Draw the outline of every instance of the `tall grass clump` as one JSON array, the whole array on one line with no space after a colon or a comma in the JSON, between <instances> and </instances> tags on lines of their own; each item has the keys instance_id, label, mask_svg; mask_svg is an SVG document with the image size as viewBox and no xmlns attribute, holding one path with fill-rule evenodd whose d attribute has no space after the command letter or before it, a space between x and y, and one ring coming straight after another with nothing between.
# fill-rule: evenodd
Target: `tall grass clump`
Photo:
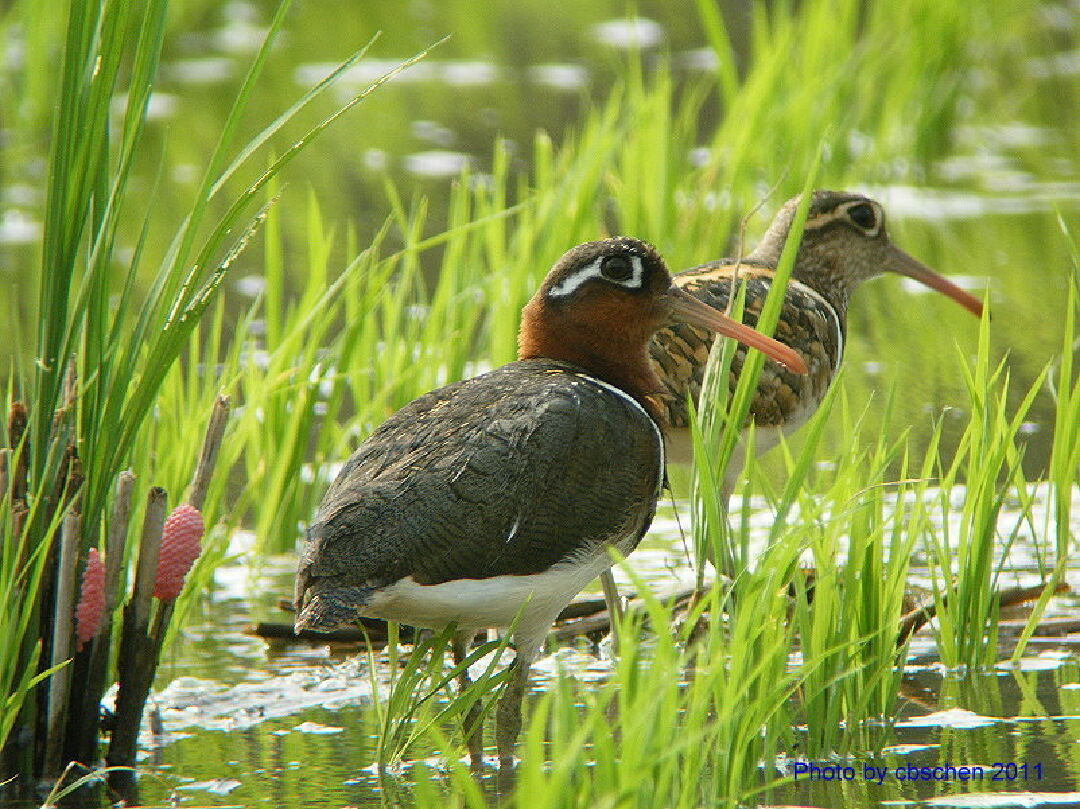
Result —
<instances>
[{"instance_id":1,"label":"tall grass clump","mask_svg":"<svg viewBox=\"0 0 1080 809\"><path fill-rule=\"evenodd\" d=\"M521 762L515 774L514 806L551 808L601 805L694 807L744 805L782 774L770 768L780 752L790 747L791 718L787 706L798 681L786 668L791 639L783 617L787 607L780 580L791 561L771 558L776 576L761 579L740 593L749 608L727 626L712 625L692 655L686 652L690 623L680 632L669 631L675 618L672 608L651 596L639 580L645 604L643 613L629 618L621 637L626 639L608 683L585 687L564 676L535 702L519 748ZM719 605L724 596L712 589L703 600Z\"/></svg>"},{"instance_id":2,"label":"tall grass clump","mask_svg":"<svg viewBox=\"0 0 1080 809\"><path fill-rule=\"evenodd\" d=\"M436 220L423 196L410 197L389 180L384 184L386 217L373 225L375 236L361 250L351 229L334 226L315 201L285 229L270 211L266 236L267 287L250 318L268 326L243 349L267 367L243 366L236 372L254 392L290 380L262 413L280 431L261 428L254 415L244 413L244 442L257 442L258 450L242 454L247 475L259 475L275 459L271 497L253 496L247 505L273 503L273 509L250 510L262 549L288 551L326 481L329 467L395 409L433 387L514 359L519 312L549 265L570 245L608 233L631 234L654 242L676 270L726 253L733 225L761 199L764 187L778 185L769 205L802 189L805 171L824 142L817 185L839 187L880 174L883 157L877 150L850 152L847 145L851 131L876 132L876 111L854 102L865 85L879 84L896 104L882 102L887 109L915 110L914 84L894 81L892 74L924 70L915 57L891 45L877 51L860 43L889 41L893 20L878 10L865 19L866 31L826 24L816 5L804 11L782 6L754 14L754 56L743 76L734 71L732 46L720 32L709 40L720 54L718 75L678 85L665 65L644 71L638 53L628 57L625 75L556 148L554 137L539 131L527 153L529 173L519 171L507 145L495 142L482 175L467 170L451 185L445 220ZM950 44L971 31L967 13L935 12L912 0L925 35ZM932 79L960 87L974 57L968 48L951 46L934 54ZM725 116L716 131L701 131L710 94L719 90ZM300 221L308 254L290 260L283 243ZM798 81L787 81L805 49L807 64L834 63L826 72L800 71ZM301 278L291 309L285 291L285 267ZM900 138L916 137L924 119L907 117ZM857 16L856 3L844 0L842 18ZM346 270L327 263L344 250ZM700 166L691 164L690 153L705 155ZM799 95L799 103L782 101L789 93ZM821 126L806 124L807 109Z\"/></svg>"},{"instance_id":3,"label":"tall grass clump","mask_svg":"<svg viewBox=\"0 0 1080 809\"><path fill-rule=\"evenodd\" d=\"M64 762L75 758L91 764L97 755L98 702L110 677L92 686L78 679L71 696L58 683L71 682L70 672L108 664L109 632L72 652L73 613L79 581L91 550L106 555L107 576L119 593L126 561L136 554L104 540L126 534L129 521L162 529L167 493L150 485L156 456L167 454L171 471L194 466L201 428L161 431L153 447L144 441L169 377L214 299L229 268L267 214L256 205L266 184L336 117L366 95L372 88L311 129L249 180L237 180L272 137L364 53L360 50L247 143L236 146L238 127L290 5L282 3L245 79L185 215L164 252L155 256L146 240L155 210L132 211L129 200L135 162L143 147L147 115L167 26L167 0L136 4L103 0L68 5L62 59L57 73L37 293L37 331L31 344L32 364L18 359L4 396L9 411L0 498L0 585L8 608L2 617L0 656L0 781L17 775L22 788L58 774ZM149 494L148 506L114 509L115 492L126 468L136 471L134 491ZM139 551L138 597L149 597L157 551ZM221 502L188 492L212 520L222 510ZM212 377L201 380L202 402L211 402L220 389ZM123 658L129 636L126 610L119 677L135 662ZM172 609L163 603L156 612L166 625L156 628L158 649ZM210 413L184 413L181 423L202 422ZM117 97L124 99L123 112L114 112ZM49 690L34 687L51 676ZM221 332L220 308L213 326Z\"/></svg>"},{"instance_id":4,"label":"tall grass clump","mask_svg":"<svg viewBox=\"0 0 1080 809\"><path fill-rule=\"evenodd\" d=\"M689 402L694 460L691 491L692 532L699 586L706 559L711 559L721 572L733 580L750 565L750 550L747 543L734 544L727 530L727 492L724 478L740 444L745 455L753 456L753 437L752 426L744 439L742 432L748 421L751 403L765 358L758 352L745 352L737 384L728 401L729 382L733 355L731 341L715 341L710 353L701 397L698 402ZM757 319L756 329L770 336L779 319L787 286L794 264L820 162L820 151L809 172L768 294ZM736 311L741 314L745 291L740 285L733 297ZM701 418L695 410L699 403L704 403ZM779 517L774 527L777 532L784 521Z\"/></svg>"},{"instance_id":5,"label":"tall grass clump","mask_svg":"<svg viewBox=\"0 0 1080 809\"><path fill-rule=\"evenodd\" d=\"M486 718L493 714L496 700L506 679L506 667L498 670L500 662L507 656L509 636L471 648L461 662L448 669L444 666L456 627L451 626L430 637L417 636L407 659L401 660L398 651L398 626L391 622L387 650L390 677L387 689L388 697L385 704L381 702L377 662L369 648L368 670L375 699L374 719L377 739L375 763L382 772L401 763L406 754L415 753L414 745L434 738L438 749L448 750L452 743L442 729L447 725L455 725L468 732L464 726L467 712L474 703L480 702L477 733L482 737ZM485 657L484 672L463 691L453 691L454 679Z\"/></svg>"},{"instance_id":6,"label":"tall grass clump","mask_svg":"<svg viewBox=\"0 0 1080 809\"><path fill-rule=\"evenodd\" d=\"M895 442L884 429L876 436L864 437L861 415L854 418L839 382L840 420L849 439L839 455L842 459L827 477L826 485L802 491L798 497L798 518L787 529L790 539L804 548L807 567L795 579L792 618L798 629L803 683L800 700L806 727L804 743L810 756L845 755L876 753L888 742L897 704L906 644L898 641L899 622L904 613L907 578L912 553L926 518L925 509L907 510L905 503L922 495L930 484L929 477L907 474L910 463L905 437ZM819 411L807 429L821 428L815 421L829 415ZM890 483L889 470L900 467L899 480Z\"/></svg>"},{"instance_id":7,"label":"tall grass clump","mask_svg":"<svg viewBox=\"0 0 1080 809\"><path fill-rule=\"evenodd\" d=\"M987 349L989 322L984 321L974 366L962 365L969 396L970 418L954 462L942 472L939 500L942 523L940 531L928 535L938 619L938 645L943 662L954 667L984 668L995 663L998 655L996 626L998 602L994 594L1006 571L1009 551L1019 534L1027 529L1035 540L1036 560L1041 578L1047 585L1012 655L1019 658L1054 588L1064 575L1075 538L1071 532L1072 499L1080 467L1080 431L1077 426L1080 409L1080 381L1073 370L1078 302L1077 285L1080 269L1075 245L1062 221L1062 229L1073 255L1073 276L1068 283L1061 350L1055 365L1048 365L1015 406L1009 406L1010 378L1005 360L991 369ZM1021 466L1023 448L1017 437L1031 404L1045 382L1055 400L1052 446L1047 474L1049 508L1042 524L1036 524L1032 515L1034 484L1026 479ZM1010 496L1019 503L1019 514L1009 516L1009 524L1003 528L1002 508ZM959 532L951 533L952 515L959 516Z\"/></svg>"},{"instance_id":8,"label":"tall grass clump","mask_svg":"<svg viewBox=\"0 0 1080 809\"><path fill-rule=\"evenodd\" d=\"M989 51L1001 46L1000 32L1025 30L1030 8L1026 3L1003 3L987 9L922 0L870 6L853 0L800 5L754 3L750 10L749 69L740 75L737 48L718 8L707 0L695 2L708 41L717 58L717 89L724 117L707 139L711 147L703 172L713 190L740 199L748 181L768 187L789 168L790 155L806 154L829 135L824 175L851 173L866 182L888 179L897 155L903 155L906 168L927 164L949 147L955 125L961 118L961 99L974 89L971 67L985 62ZM700 241L711 241L726 223L687 214L685 220Z\"/></svg>"},{"instance_id":9,"label":"tall grass clump","mask_svg":"<svg viewBox=\"0 0 1080 809\"><path fill-rule=\"evenodd\" d=\"M936 498L941 519L940 528L926 532L937 611L938 648L943 663L951 667L985 668L998 660L997 627L998 600L994 594L1002 583L1012 545L1031 520L1032 492L1021 467L1022 449L1017 440L1020 427L1050 368L1045 369L1015 407L1009 405L1010 377L1004 361L992 366L988 351L989 320L983 320L978 353L972 366L960 363L967 386L970 417L953 462L941 469ZM1061 576L1067 557L1057 548L1056 560L1042 569L1044 580ZM1022 506L1009 527L1003 527L1003 507L1012 494ZM1055 437L1055 449L1073 439L1067 427ZM1035 533L1037 552L1041 552L1043 544ZM1065 395L1071 398L1073 391L1069 385Z\"/></svg>"},{"instance_id":10,"label":"tall grass clump","mask_svg":"<svg viewBox=\"0 0 1080 809\"><path fill-rule=\"evenodd\" d=\"M837 478L829 498L802 496L823 428L840 386L834 386L806 428L806 438L797 457L789 461L782 491L769 503L774 517L764 548L751 546L749 488L743 487L742 509L732 528L726 506L729 493L723 482L727 467L744 454L749 460L745 468L753 468L753 429L747 415L763 359L748 354L729 402L727 394L731 348L714 345L698 410L691 401L694 460L691 482L692 530L700 588L707 558L724 574L727 600L716 603L711 614L715 625L725 616L736 623L744 610L758 608L746 595L765 587L790 590L792 602L784 616L798 630L800 663L796 668L807 730L803 745L811 756L868 749L867 722L887 723L894 707L897 681L895 628L900 614L910 543L896 527L891 556L885 553L885 509L881 492L875 485L894 458L883 435L872 452L861 451L855 438L845 457L857 462L842 465L846 478ZM816 165L810 172L774 282L756 325L768 333L775 325L794 259L816 174ZM804 571L799 562L808 553L815 567ZM777 570L772 558L783 553L786 565Z\"/></svg>"}]
</instances>

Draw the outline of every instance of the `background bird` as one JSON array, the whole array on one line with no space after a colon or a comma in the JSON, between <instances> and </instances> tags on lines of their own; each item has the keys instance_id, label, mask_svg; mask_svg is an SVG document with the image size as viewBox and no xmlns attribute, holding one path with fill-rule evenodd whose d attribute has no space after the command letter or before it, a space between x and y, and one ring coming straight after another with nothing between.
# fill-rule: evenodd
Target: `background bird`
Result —
<instances>
[{"instance_id":1,"label":"background bird","mask_svg":"<svg viewBox=\"0 0 1080 809\"><path fill-rule=\"evenodd\" d=\"M804 375L793 374L775 363L765 363L749 411L755 427L756 452L760 454L797 429L816 411L840 366L846 340L846 312L851 295L861 282L887 272L905 275L952 298L978 317L982 315L982 302L892 244L886 231L884 210L878 202L858 194L818 190L814 192L774 336L803 356L810 371ZM755 325L770 287L800 199L796 197L782 205L758 246L742 260L720 259L677 274L675 283L702 301L726 310L737 278L746 283L744 322ZM661 329L650 344L650 355L665 389L660 398L670 429L669 462L690 462L687 399L698 400L713 335L685 323ZM732 362L729 389L734 390L746 353L739 349ZM730 465L727 476L728 493L741 466L737 460Z\"/></svg>"},{"instance_id":2,"label":"background bird","mask_svg":"<svg viewBox=\"0 0 1080 809\"><path fill-rule=\"evenodd\" d=\"M891 243L886 228L884 211L878 202L859 194L819 190L813 194L774 337L797 351L807 364L808 374L796 374L773 362L764 363L751 401L748 420L754 422L754 453L762 454L803 425L817 409L840 368L847 336L846 313L851 295L861 282L887 272L908 276L951 298L978 317L983 313L981 302ZM689 463L692 457L687 400L698 402L713 335L685 322L658 330L648 350L664 391L657 397L666 429L668 462ZM719 259L677 274L673 283L702 301L724 311L728 307L737 280L746 284L743 321L755 326L770 288L800 200L798 196L784 203L757 247L742 259ZM724 472L723 501L726 506L743 465L745 447L741 439ZM619 613L619 599L609 570L600 577L613 617ZM727 383L733 393L746 358L745 350L738 348L733 358Z\"/></svg>"},{"instance_id":3,"label":"background bird","mask_svg":"<svg viewBox=\"0 0 1080 809\"><path fill-rule=\"evenodd\" d=\"M580 245L561 257L523 311L519 340L519 360L477 377L440 388L408 404L387 420L357 449L328 490L311 527L299 565L296 590L296 630L332 631L366 615L430 628L456 627L452 648L459 664L478 629L512 626L516 652L511 680L497 707L497 748L501 764L509 764L521 721L521 702L528 672L557 613L611 562L610 547L629 554L649 527L663 480L664 449L653 396L661 387L647 356L648 340L657 329L672 322L684 322L732 336L798 368L802 362L794 352L733 321L674 286L662 259L649 245L633 239L619 238ZM476 703L466 717L466 738L474 765L483 758ZM463 668L458 683L467 688L469 674Z\"/></svg>"}]
</instances>

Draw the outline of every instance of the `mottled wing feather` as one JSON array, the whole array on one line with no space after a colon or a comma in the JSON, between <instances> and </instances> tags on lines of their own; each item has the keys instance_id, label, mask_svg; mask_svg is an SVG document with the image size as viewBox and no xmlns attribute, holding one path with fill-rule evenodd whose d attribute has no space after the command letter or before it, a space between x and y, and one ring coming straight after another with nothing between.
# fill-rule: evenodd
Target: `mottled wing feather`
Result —
<instances>
[{"instance_id":1,"label":"mottled wing feather","mask_svg":"<svg viewBox=\"0 0 1080 809\"><path fill-rule=\"evenodd\" d=\"M567 366L543 359L510 364L477 378L440 389L407 405L381 426L352 457L328 491L316 517L299 568L303 583L330 577L337 586L380 587L409 575L422 584L509 574L536 573L577 554L606 552L599 543L621 539L623 553L632 549L651 521L659 486L660 450L654 424L638 406Z\"/></svg>"},{"instance_id":2,"label":"mottled wing feather","mask_svg":"<svg viewBox=\"0 0 1080 809\"><path fill-rule=\"evenodd\" d=\"M750 419L760 426L778 426L788 421L795 412L820 403L838 364L843 344L843 324L830 304L811 288L790 279L774 336L780 341L798 350L807 362L809 374L801 375L790 372L775 362L765 362L750 409ZM686 404L688 396L696 401L701 391L706 362L714 337L711 333L685 323L659 330L650 344L650 356L666 389L658 397L664 406L671 426L681 428L690 426ZM727 308L733 285L734 266L727 262L715 262L675 275L675 282L709 305L722 310ZM743 320L748 325L755 326L771 284L774 271L763 267L741 265L738 279L747 281ZM744 364L747 348L739 345L733 358L728 385L733 392Z\"/></svg>"}]
</instances>

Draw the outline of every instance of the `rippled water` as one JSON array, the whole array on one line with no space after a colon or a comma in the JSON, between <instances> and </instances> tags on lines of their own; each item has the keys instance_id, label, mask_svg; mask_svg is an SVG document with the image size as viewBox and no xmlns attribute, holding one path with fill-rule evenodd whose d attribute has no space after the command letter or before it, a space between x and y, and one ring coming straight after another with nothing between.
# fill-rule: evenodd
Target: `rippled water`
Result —
<instances>
[{"instance_id":1,"label":"rippled water","mask_svg":"<svg viewBox=\"0 0 1080 809\"><path fill-rule=\"evenodd\" d=\"M348 220L362 245L386 218L386 180L399 184L403 200L416 191L426 195L432 228L445 217L451 182L466 165L482 183L497 139L506 144L516 173L527 175L534 136L544 130L558 144L604 98L625 69L628 47L642 50L646 70L669 60L676 81L685 82L717 69L690 4L641 3L636 17L618 2L584 3L572 15L551 13L534 3L495 3L497 26L474 28L455 17L453 3L365 1L362 13L344 15L326 0L308 0L276 49L245 126L255 133L347 54L382 30L368 55L351 69L334 91L342 101L449 32L456 34L363 103L363 109L323 134L315 151L283 179L295 188L313 187L330 221ZM1061 348L1060 324L1070 260L1054 218L1057 213L1080 233L1080 169L1073 151L1075 121L1068 100L1077 59L1068 36L1080 25L1074 5L1039 4L1044 49L1018 60L1018 70L1034 83L1031 103L1006 120L980 120L977 110L964 109L949 153L927 166L882 165L850 184L884 201L900 245L977 294L988 289L995 316L992 334L995 356L1008 355L1016 391L1030 383ZM976 326L914 286L883 279L859 291L852 303L846 365L859 370L844 381L854 401L871 402L871 428L890 385L911 394L894 402L895 423L916 425L916 443L942 408L951 407L942 439L946 456L958 439L959 409L965 406L964 385L952 359L972 350ZM151 139L167 142L171 162L163 180L179 190L153 202L162 222L181 220L185 195L196 183L230 107L232 94L273 15L273 1L234 2L208 9L203 28L167 40L160 84L150 103ZM22 282L34 278L41 228L43 155L21 155L0 173L0 280ZM1025 472L1036 478L1046 469L1052 402L1041 395L1023 432ZM232 270L226 300L238 312L259 289L261 255L255 249L240 256ZM748 11L745 3L722 3L730 34L737 47L747 46ZM855 155L873 146L867 135L851 131L847 146ZM715 206L725 198L720 188L687 205ZM0 71L18 71L20 50L11 48ZM158 152L150 147L145 176L156 176ZM770 201L750 231L757 234L774 203ZM910 361L910 354L933 358L930 370ZM830 426L823 444L833 448L841 441ZM686 154L688 165L700 164L703 147ZM145 193L153 183L133 183L132 194ZM166 237L151 228L150 243ZM714 245L718 257L732 246Z\"/></svg>"},{"instance_id":2,"label":"rippled water","mask_svg":"<svg viewBox=\"0 0 1080 809\"><path fill-rule=\"evenodd\" d=\"M275 558L256 571L241 562L253 538L241 534L234 539L235 562L219 567L203 613L191 621L159 676L167 685L153 698L164 732L154 737L145 726L141 800L150 803L178 797L181 802L212 806L240 805L377 806L386 796L388 782L373 771L375 729L371 706L372 676L368 661L354 646L265 641L248 632L254 620L290 621L276 601L291 591L295 559ZM904 669L901 706L893 742L880 759L806 762L794 751L776 765L778 774L795 775L797 780L767 796L775 805L838 806L932 800L935 806L1048 806L1080 791L1080 625L1061 636L1036 636L1018 663L1008 663L1011 613L1004 613L1002 661L993 671L962 676L938 664L931 631L914 637ZM629 559L633 568L657 593L681 589L692 579L671 505L663 507L646 541ZM533 694L561 675L584 686L608 678L612 666L603 645L597 650L584 641L550 651L534 668ZM1038 555L1031 536L1021 536L1011 550L1007 562L1020 584L1036 580L1034 561ZM918 771L941 761L960 767L983 767L983 780L931 772L921 779ZM1046 618L1080 618L1080 596L1052 598ZM795 765L853 767L832 778L799 775ZM411 763L406 763L389 784L399 786L406 806ZM385 653L380 653L374 679L382 690L389 684ZM769 513L760 511L751 524L762 543L769 527ZM1080 557L1069 568L1066 579L1073 593L1080 593ZM438 771L443 764L435 752L421 763ZM1004 511L999 524L1007 531L1018 515ZM870 766L887 770L877 783L867 779ZM492 773L483 781L493 797L500 787ZM1080 532L1080 495L1077 491L1074 511ZM1037 493L1036 512L1044 506L1044 489ZM687 522L684 504L679 505L681 522Z\"/></svg>"}]
</instances>

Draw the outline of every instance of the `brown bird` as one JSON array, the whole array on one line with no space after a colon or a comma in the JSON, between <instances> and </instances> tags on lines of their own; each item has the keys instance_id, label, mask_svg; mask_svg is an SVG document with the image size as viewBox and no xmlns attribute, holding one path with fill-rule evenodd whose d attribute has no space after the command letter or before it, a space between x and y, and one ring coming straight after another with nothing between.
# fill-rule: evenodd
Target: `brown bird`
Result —
<instances>
[{"instance_id":1,"label":"brown bird","mask_svg":"<svg viewBox=\"0 0 1080 809\"><path fill-rule=\"evenodd\" d=\"M846 316L850 296L861 282L886 272L903 274L952 298L978 317L983 303L892 244L886 230L884 210L878 202L858 194L818 190L814 192L774 337L800 353L810 371L798 375L772 362L764 363L750 407L749 419L754 423L755 454L766 452L807 421L821 403L841 363L847 333ZM675 324L659 330L648 347L653 366L664 387L658 398L667 430L667 461L689 464L691 456L687 400L698 401L713 335L690 324ZM758 246L743 259L720 259L676 274L674 284L704 302L723 311L728 306L736 277L746 283L744 321L755 326L768 293L799 202L796 196L781 207ZM725 470L723 500L726 505L743 465L742 441ZM609 570L600 578L612 613L619 613L617 591ZM747 353L739 347L733 359L728 384L734 392Z\"/></svg>"},{"instance_id":2,"label":"brown bird","mask_svg":"<svg viewBox=\"0 0 1080 809\"><path fill-rule=\"evenodd\" d=\"M810 370L806 375L794 374L773 363L765 363L749 411L755 426L756 452L763 453L807 421L820 404L839 367L846 339L846 315L849 298L861 282L886 272L905 275L952 298L978 317L982 315L983 303L892 244L886 232L884 211L879 203L862 195L818 190L813 196L774 337L801 354ZM784 203L758 246L740 262L733 259L713 261L675 275L675 284L704 302L723 310L728 306L735 276L747 282L744 320L754 326L767 295L798 204L798 196ZM669 462L689 462L687 398L698 399L713 335L683 323L659 330L650 346L650 355L665 389L660 397L671 432L668 449ZM740 349L733 360L729 386L733 392L746 354ZM728 486L742 465L733 461L728 477Z\"/></svg>"},{"instance_id":3,"label":"brown bird","mask_svg":"<svg viewBox=\"0 0 1080 809\"><path fill-rule=\"evenodd\" d=\"M512 626L516 652L511 681L496 710L496 743L501 765L510 764L521 721L521 702L529 670L554 619L575 594L611 564L610 547L629 554L651 523L664 474L664 446L652 395L662 387L646 355L649 338L670 322L690 323L735 338L797 368L802 364L796 353L730 319L675 286L661 257L647 244L627 237L576 246L560 259L524 310L519 336L519 360L482 375L435 390L405 406L380 426L353 454L327 492L310 529L297 572L296 630L332 631L366 615L434 629L455 625L452 648L459 665L478 629ZM474 766L483 758L478 704L465 718L466 739ZM461 672L459 685L468 687L468 671Z\"/></svg>"}]
</instances>

